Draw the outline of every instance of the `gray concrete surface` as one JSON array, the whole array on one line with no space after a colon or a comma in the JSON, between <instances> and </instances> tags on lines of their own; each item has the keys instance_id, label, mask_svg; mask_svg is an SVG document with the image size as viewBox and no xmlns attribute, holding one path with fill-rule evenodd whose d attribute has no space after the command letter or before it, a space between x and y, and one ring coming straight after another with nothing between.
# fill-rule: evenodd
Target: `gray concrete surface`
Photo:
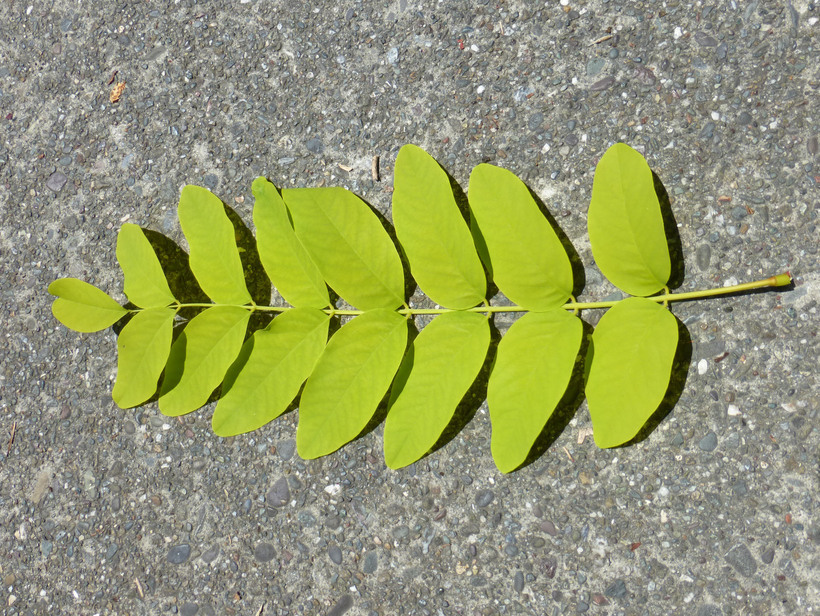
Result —
<instances>
[{"instance_id":1,"label":"gray concrete surface","mask_svg":"<svg viewBox=\"0 0 820 616\"><path fill-rule=\"evenodd\" d=\"M591 0L524 2L519 0L354 2L4 0L0 6L0 324L0 612L7 614L489 615L494 614L812 614L819 610L817 326L818 278L818 7L810 1L626 2ZM109 398L117 363L114 332L84 335L68 331L52 319L47 285L58 276L82 277L124 300L114 252L118 227L127 220L180 240L174 209L182 185L195 182L213 189L250 224L252 179L263 174L281 186L345 185L387 213L396 151L408 141L426 148L465 186L471 167L484 160L499 164L522 176L547 204L587 265L586 299L601 299L614 291L593 267L584 223L595 164L607 147L619 139L641 149L669 192L686 256L685 291L793 271L795 289L674 306L691 333L693 348L688 380L677 407L642 444L600 451L586 435L591 423L584 405L550 450L529 467L504 477L492 465L486 407L446 447L402 472L388 471L382 462L380 429L326 458L304 463L293 451L297 412L246 436L223 440L210 433L210 407L174 421L160 416L155 404L123 412ZM127 83L118 103L109 103L109 92L119 80ZM371 180L371 159L381 156L381 182Z\"/></svg>"}]
</instances>

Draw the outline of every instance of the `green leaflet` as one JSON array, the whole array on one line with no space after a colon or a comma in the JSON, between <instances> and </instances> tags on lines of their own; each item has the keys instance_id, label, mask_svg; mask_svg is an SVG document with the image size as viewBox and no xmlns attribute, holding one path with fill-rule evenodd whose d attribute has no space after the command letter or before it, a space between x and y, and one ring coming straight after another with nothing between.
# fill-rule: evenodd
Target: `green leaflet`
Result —
<instances>
[{"instance_id":1,"label":"green leaflet","mask_svg":"<svg viewBox=\"0 0 820 616\"><path fill-rule=\"evenodd\" d=\"M659 201L654 186L652 172L642 156L626 144L618 143L608 149L597 165L594 177L592 195L588 213L588 232L593 255L600 270L614 285L631 295L646 296L656 293L667 284L671 271L671 263Z\"/></svg>"},{"instance_id":2,"label":"green leaflet","mask_svg":"<svg viewBox=\"0 0 820 616\"><path fill-rule=\"evenodd\" d=\"M259 176L253 183L252 189L255 199L253 218L257 231L257 246L261 262L274 285L286 301L296 307L324 308L330 304L327 287L319 270L297 238L290 221L286 207L276 187L264 178Z\"/></svg>"},{"instance_id":3,"label":"green leaflet","mask_svg":"<svg viewBox=\"0 0 820 616\"><path fill-rule=\"evenodd\" d=\"M118 355L118 366L117 377L113 390L112 396L119 408L129 408L141 404L147 400L156 392L159 378L166 364L170 351L173 333L173 323L176 311L170 308L150 308L137 313L125 326L120 333L117 341Z\"/></svg>"},{"instance_id":4,"label":"green leaflet","mask_svg":"<svg viewBox=\"0 0 820 616\"><path fill-rule=\"evenodd\" d=\"M180 224L190 247L190 267L201 288L215 303L241 305L251 302L251 297L247 289L242 265L236 243L234 226L226 215L222 201L205 188L188 184L183 188L178 209Z\"/></svg>"},{"instance_id":5,"label":"green leaflet","mask_svg":"<svg viewBox=\"0 0 820 616\"><path fill-rule=\"evenodd\" d=\"M116 256L123 271L124 281L124 291L129 300L134 304L142 308L153 308L167 306L176 301L171 291L159 261L153 248L140 227L134 224L125 223L120 230L117 240Z\"/></svg>"},{"instance_id":6,"label":"green leaflet","mask_svg":"<svg viewBox=\"0 0 820 616\"><path fill-rule=\"evenodd\" d=\"M276 317L266 329L258 331L246 342L237 360L228 371L223 386L223 395L217 404L212 420L213 431L220 436L230 436L255 430L282 414L297 395L301 386L313 370L319 357L326 346L329 321L330 317L321 311L310 308L295 308Z\"/></svg>"},{"instance_id":7,"label":"green leaflet","mask_svg":"<svg viewBox=\"0 0 820 616\"><path fill-rule=\"evenodd\" d=\"M231 306L216 306L205 310L191 320L172 346L160 392L159 407L162 413L169 416L176 416L188 413L204 405L216 387L220 384L227 370L241 349L250 312L242 308Z\"/></svg>"},{"instance_id":8,"label":"green leaflet","mask_svg":"<svg viewBox=\"0 0 820 616\"><path fill-rule=\"evenodd\" d=\"M331 339L306 383L300 400L299 419L296 438L299 455L307 460L331 453L360 434L373 415L391 383L405 352L408 332L407 320L398 313L382 309L376 309L364 313L345 324Z\"/></svg>"},{"instance_id":9,"label":"green leaflet","mask_svg":"<svg viewBox=\"0 0 820 616\"><path fill-rule=\"evenodd\" d=\"M488 164L479 164L471 173L468 194L470 206L487 246L495 284L510 299L528 310L539 311L561 306L570 296L573 288L572 269L568 255L551 225L541 212L526 185L508 170Z\"/></svg>"},{"instance_id":10,"label":"green leaflet","mask_svg":"<svg viewBox=\"0 0 820 616\"><path fill-rule=\"evenodd\" d=\"M283 189L282 196L292 218L296 235L329 285L350 304L362 310L381 308L395 309L404 303L404 275L401 261L392 241L374 212L353 193L342 187Z\"/></svg>"},{"instance_id":11,"label":"green leaflet","mask_svg":"<svg viewBox=\"0 0 820 616\"><path fill-rule=\"evenodd\" d=\"M499 470L505 473L513 471L525 461L533 445L567 389L583 339L583 325L581 320L562 309L554 309L548 312L526 314L512 325L499 344L496 360L488 382L488 404L492 427L491 447L493 458Z\"/></svg>"},{"instance_id":12,"label":"green leaflet","mask_svg":"<svg viewBox=\"0 0 820 616\"><path fill-rule=\"evenodd\" d=\"M126 310L113 299L101 290L86 282L73 278L64 278L53 281L48 288L49 293L59 297L52 303L52 314L65 326L76 331L85 333L99 331L112 325L127 314Z\"/></svg>"},{"instance_id":13,"label":"green leaflet","mask_svg":"<svg viewBox=\"0 0 820 616\"><path fill-rule=\"evenodd\" d=\"M485 274L471 236L470 229L459 212L447 174L435 160L419 147L409 144L402 147L396 159L394 175L393 218L397 236L406 254L413 276L421 289L436 303L451 309L465 309L475 306L484 299L486 292Z\"/></svg>"},{"instance_id":14,"label":"green leaflet","mask_svg":"<svg viewBox=\"0 0 820 616\"><path fill-rule=\"evenodd\" d=\"M452 418L457 407L482 367L490 341L489 321L484 314L466 312L450 312L437 317L425 327L414 341L399 370L391 393L390 406L384 429L384 449L385 461L390 468L397 469L417 461L434 445Z\"/></svg>"},{"instance_id":15,"label":"green leaflet","mask_svg":"<svg viewBox=\"0 0 820 616\"><path fill-rule=\"evenodd\" d=\"M674 358L678 343L678 324L673 314L657 303L641 298L628 298L609 309L599 322L592 337L593 350L591 366L585 389L593 425L595 442L601 448L615 447L631 440L660 405L669 386Z\"/></svg>"}]
</instances>

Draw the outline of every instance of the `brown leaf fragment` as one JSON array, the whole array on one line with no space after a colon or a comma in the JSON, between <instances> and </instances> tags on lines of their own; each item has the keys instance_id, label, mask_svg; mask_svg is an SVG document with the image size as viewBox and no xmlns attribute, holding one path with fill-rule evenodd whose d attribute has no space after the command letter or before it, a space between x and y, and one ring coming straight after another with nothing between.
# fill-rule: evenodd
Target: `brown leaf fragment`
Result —
<instances>
[{"instance_id":1,"label":"brown leaf fragment","mask_svg":"<svg viewBox=\"0 0 820 616\"><path fill-rule=\"evenodd\" d=\"M109 98L110 102L113 104L118 102L126 86L126 81L118 82L115 87L111 90Z\"/></svg>"}]
</instances>

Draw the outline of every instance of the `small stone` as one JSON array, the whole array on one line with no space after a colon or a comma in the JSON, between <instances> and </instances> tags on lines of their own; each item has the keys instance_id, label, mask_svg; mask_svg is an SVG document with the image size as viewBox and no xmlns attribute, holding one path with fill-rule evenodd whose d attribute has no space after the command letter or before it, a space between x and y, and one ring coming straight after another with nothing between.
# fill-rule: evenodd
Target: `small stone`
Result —
<instances>
[{"instance_id":1,"label":"small stone","mask_svg":"<svg viewBox=\"0 0 820 616\"><path fill-rule=\"evenodd\" d=\"M345 595L340 598L327 614L330 616L341 616L347 612L353 605L353 598L349 595Z\"/></svg>"},{"instance_id":2,"label":"small stone","mask_svg":"<svg viewBox=\"0 0 820 616\"><path fill-rule=\"evenodd\" d=\"M16 576L13 574L7 574L3 579L3 585L4 587L8 587L13 586L16 581Z\"/></svg>"},{"instance_id":3,"label":"small stone","mask_svg":"<svg viewBox=\"0 0 820 616\"><path fill-rule=\"evenodd\" d=\"M399 58L399 50L397 47L393 47L388 50L387 55L387 60L390 64L397 65Z\"/></svg>"},{"instance_id":4,"label":"small stone","mask_svg":"<svg viewBox=\"0 0 820 616\"><path fill-rule=\"evenodd\" d=\"M749 577L755 574L757 570L757 564L753 556L744 544L738 544L727 552L724 557L727 563L731 565L737 572L744 576Z\"/></svg>"},{"instance_id":5,"label":"small stone","mask_svg":"<svg viewBox=\"0 0 820 616\"><path fill-rule=\"evenodd\" d=\"M595 605L600 606L604 606L609 605L609 601L604 595L599 593L592 594L592 600Z\"/></svg>"},{"instance_id":6,"label":"small stone","mask_svg":"<svg viewBox=\"0 0 820 616\"><path fill-rule=\"evenodd\" d=\"M587 63L586 68L586 75L592 77L598 75L602 71L606 64L605 59L601 58L594 58Z\"/></svg>"},{"instance_id":7,"label":"small stone","mask_svg":"<svg viewBox=\"0 0 820 616\"><path fill-rule=\"evenodd\" d=\"M625 583L622 579L618 579L608 587L606 588L605 593L606 596L612 598L622 598L626 596L627 592L626 588Z\"/></svg>"},{"instance_id":8,"label":"small stone","mask_svg":"<svg viewBox=\"0 0 820 616\"><path fill-rule=\"evenodd\" d=\"M615 83L615 79L611 76L607 76L597 81L590 86L590 90L594 92L602 91L607 89Z\"/></svg>"},{"instance_id":9,"label":"small stone","mask_svg":"<svg viewBox=\"0 0 820 616\"><path fill-rule=\"evenodd\" d=\"M180 612L181 616L194 616L198 613L199 609L198 603L187 602L180 607Z\"/></svg>"},{"instance_id":10,"label":"small stone","mask_svg":"<svg viewBox=\"0 0 820 616\"><path fill-rule=\"evenodd\" d=\"M697 366L697 371L699 376L705 375L708 370L708 361L705 359L700 359Z\"/></svg>"},{"instance_id":11,"label":"small stone","mask_svg":"<svg viewBox=\"0 0 820 616\"><path fill-rule=\"evenodd\" d=\"M475 501L476 505L481 508L487 507L491 503L492 503L495 497L494 493L490 489L485 489L480 491L476 494Z\"/></svg>"},{"instance_id":12,"label":"small stone","mask_svg":"<svg viewBox=\"0 0 820 616\"><path fill-rule=\"evenodd\" d=\"M362 567L362 572L366 574L371 574L375 572L377 568L378 564L378 559L376 551L369 551L365 556Z\"/></svg>"},{"instance_id":13,"label":"small stone","mask_svg":"<svg viewBox=\"0 0 820 616\"><path fill-rule=\"evenodd\" d=\"M773 561L775 553L773 548L768 548L760 555L761 561L765 564L771 564Z\"/></svg>"},{"instance_id":14,"label":"small stone","mask_svg":"<svg viewBox=\"0 0 820 616\"><path fill-rule=\"evenodd\" d=\"M716 449L718 442L717 436L714 432L710 432L705 436L698 442L698 447L702 450L708 452L714 451Z\"/></svg>"},{"instance_id":15,"label":"small stone","mask_svg":"<svg viewBox=\"0 0 820 616\"><path fill-rule=\"evenodd\" d=\"M107 550L106 555L106 561L110 561L118 551L118 545L116 544L111 544Z\"/></svg>"},{"instance_id":16,"label":"small stone","mask_svg":"<svg viewBox=\"0 0 820 616\"><path fill-rule=\"evenodd\" d=\"M544 520L540 525L541 530L547 533L552 536L557 536L558 532L553 522L548 520Z\"/></svg>"},{"instance_id":17,"label":"small stone","mask_svg":"<svg viewBox=\"0 0 820 616\"><path fill-rule=\"evenodd\" d=\"M330 515L325 518L324 524L328 529L334 530L340 527L341 523L341 519L336 515Z\"/></svg>"},{"instance_id":18,"label":"small stone","mask_svg":"<svg viewBox=\"0 0 820 616\"><path fill-rule=\"evenodd\" d=\"M277 452L282 460L286 461L291 459L295 452L296 447L296 443L294 439L289 439L279 443L277 446Z\"/></svg>"},{"instance_id":19,"label":"small stone","mask_svg":"<svg viewBox=\"0 0 820 616\"><path fill-rule=\"evenodd\" d=\"M268 562L273 559L275 555L275 551L273 546L269 543L265 542L258 544L254 550L254 556L257 561L262 562Z\"/></svg>"},{"instance_id":20,"label":"small stone","mask_svg":"<svg viewBox=\"0 0 820 616\"><path fill-rule=\"evenodd\" d=\"M542 113L536 112L531 115L528 120L528 128L533 131L537 130L543 122L544 117Z\"/></svg>"},{"instance_id":21,"label":"small stone","mask_svg":"<svg viewBox=\"0 0 820 616\"><path fill-rule=\"evenodd\" d=\"M306 146L309 152L319 155L323 153L324 149L324 144L319 138L313 138L307 141Z\"/></svg>"},{"instance_id":22,"label":"small stone","mask_svg":"<svg viewBox=\"0 0 820 616\"><path fill-rule=\"evenodd\" d=\"M342 553L339 547L335 545L331 545L327 551L329 557L333 563L339 565L342 561Z\"/></svg>"},{"instance_id":23,"label":"small stone","mask_svg":"<svg viewBox=\"0 0 820 616\"><path fill-rule=\"evenodd\" d=\"M290 493L288 483L286 477L280 477L274 484L267 494L266 498L266 502L269 507L283 507L289 503L290 499Z\"/></svg>"},{"instance_id":24,"label":"small stone","mask_svg":"<svg viewBox=\"0 0 820 616\"><path fill-rule=\"evenodd\" d=\"M695 41L700 45L706 47L715 47L718 45L718 41L713 37L703 32L698 31L694 35Z\"/></svg>"},{"instance_id":25,"label":"small stone","mask_svg":"<svg viewBox=\"0 0 820 616\"><path fill-rule=\"evenodd\" d=\"M514 577L513 586L514 590L519 593L523 591L524 585L524 576L521 571L517 571Z\"/></svg>"},{"instance_id":26,"label":"small stone","mask_svg":"<svg viewBox=\"0 0 820 616\"><path fill-rule=\"evenodd\" d=\"M217 557L219 555L220 549L218 545L215 545L208 550L202 554L200 558L206 563L210 563L214 561Z\"/></svg>"},{"instance_id":27,"label":"small stone","mask_svg":"<svg viewBox=\"0 0 820 616\"><path fill-rule=\"evenodd\" d=\"M60 172L55 172L46 180L46 187L55 193L57 193L63 188L67 181L67 176Z\"/></svg>"},{"instance_id":28,"label":"small stone","mask_svg":"<svg viewBox=\"0 0 820 616\"><path fill-rule=\"evenodd\" d=\"M580 613L584 613L588 611L590 606L589 605L589 604L581 600L579 600L576 606L576 610Z\"/></svg>"},{"instance_id":29,"label":"small stone","mask_svg":"<svg viewBox=\"0 0 820 616\"><path fill-rule=\"evenodd\" d=\"M706 271L710 264L711 254L711 247L707 244L701 244L698 248L696 252L696 261L698 266L701 271Z\"/></svg>"},{"instance_id":30,"label":"small stone","mask_svg":"<svg viewBox=\"0 0 820 616\"><path fill-rule=\"evenodd\" d=\"M179 544L181 545L174 546L170 549L167 555L167 561L172 564L181 564L187 561L190 556L191 550L190 545L186 544Z\"/></svg>"}]
</instances>

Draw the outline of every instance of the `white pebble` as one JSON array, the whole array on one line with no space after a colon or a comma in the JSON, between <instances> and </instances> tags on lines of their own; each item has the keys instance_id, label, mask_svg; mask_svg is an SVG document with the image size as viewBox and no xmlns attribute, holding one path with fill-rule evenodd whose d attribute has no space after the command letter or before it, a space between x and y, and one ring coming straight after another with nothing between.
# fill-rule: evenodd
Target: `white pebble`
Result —
<instances>
[{"instance_id":1,"label":"white pebble","mask_svg":"<svg viewBox=\"0 0 820 616\"><path fill-rule=\"evenodd\" d=\"M674 39L678 39L683 35L683 31L680 27L676 27L673 35Z\"/></svg>"},{"instance_id":2,"label":"white pebble","mask_svg":"<svg viewBox=\"0 0 820 616\"><path fill-rule=\"evenodd\" d=\"M698 373L699 375L703 375L707 372L708 368L708 361L705 359L701 359L698 363L697 367Z\"/></svg>"},{"instance_id":3,"label":"white pebble","mask_svg":"<svg viewBox=\"0 0 820 616\"><path fill-rule=\"evenodd\" d=\"M737 416L741 414L741 413L740 409L735 405L731 404L728 407L727 412L729 416Z\"/></svg>"}]
</instances>

